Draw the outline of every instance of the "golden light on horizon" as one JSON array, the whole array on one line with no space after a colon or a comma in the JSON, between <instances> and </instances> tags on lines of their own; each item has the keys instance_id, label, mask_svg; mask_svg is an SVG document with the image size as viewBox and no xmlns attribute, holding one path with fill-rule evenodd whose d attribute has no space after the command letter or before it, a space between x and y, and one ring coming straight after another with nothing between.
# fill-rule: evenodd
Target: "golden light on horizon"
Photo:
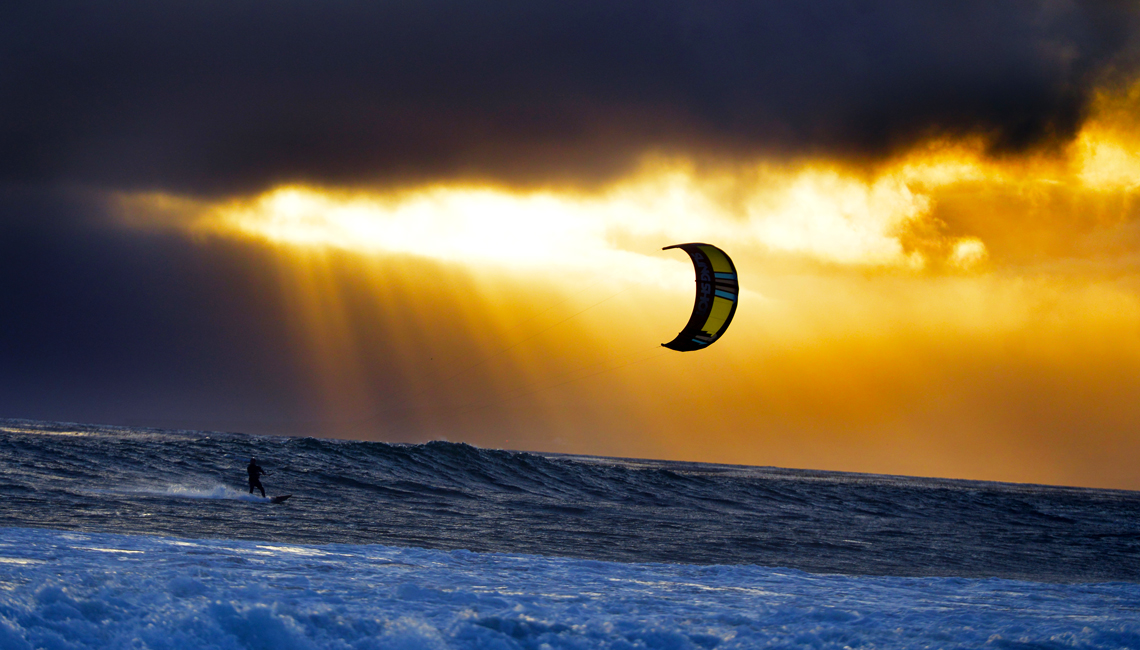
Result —
<instances>
[{"instance_id":1,"label":"golden light on horizon","mask_svg":"<svg viewBox=\"0 0 1140 650\"><path fill-rule=\"evenodd\" d=\"M1134 116L1138 90L1105 97L1076 139L1063 149L1006 157L987 156L982 140L934 140L874 165L828 160L705 166L683 159L650 158L634 174L593 190L553 187L535 190L471 183L430 183L391 190L289 186L216 202L151 193L118 197L120 210L131 226L175 228L207 241L239 242L276 251L283 295L296 315L297 339L325 381L330 413L367 415L378 390L400 390L404 404L384 417L430 436L453 436L487 445L569 452L1140 488L1123 457L1140 452L1140 441L1130 434L1140 417L1140 125ZM692 266L662 245L704 240L729 250L741 274L741 308L725 337L705 352L662 354L659 344L677 333L692 306ZM694 383L717 396L716 402L699 398Z\"/></svg>"}]
</instances>

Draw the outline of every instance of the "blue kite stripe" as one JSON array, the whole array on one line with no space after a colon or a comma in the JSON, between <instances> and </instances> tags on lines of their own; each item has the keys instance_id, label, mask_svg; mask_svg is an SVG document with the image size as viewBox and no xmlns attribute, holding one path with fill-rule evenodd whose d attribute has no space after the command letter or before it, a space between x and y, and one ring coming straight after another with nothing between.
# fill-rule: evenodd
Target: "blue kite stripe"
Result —
<instances>
[{"instance_id":1,"label":"blue kite stripe","mask_svg":"<svg viewBox=\"0 0 1140 650\"><path fill-rule=\"evenodd\" d=\"M735 301L737 297L733 294L718 290L715 290L715 295L723 298Z\"/></svg>"},{"instance_id":2,"label":"blue kite stripe","mask_svg":"<svg viewBox=\"0 0 1140 650\"><path fill-rule=\"evenodd\" d=\"M735 279L737 274L733 273L718 273L720 272L714 274L716 278L727 279Z\"/></svg>"}]
</instances>

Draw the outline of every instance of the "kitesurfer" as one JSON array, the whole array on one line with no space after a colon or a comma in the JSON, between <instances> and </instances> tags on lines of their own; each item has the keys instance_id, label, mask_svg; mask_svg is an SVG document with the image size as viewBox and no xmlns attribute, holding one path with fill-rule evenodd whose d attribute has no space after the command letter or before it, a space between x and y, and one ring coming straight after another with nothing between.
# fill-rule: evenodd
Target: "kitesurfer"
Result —
<instances>
[{"instance_id":1,"label":"kitesurfer","mask_svg":"<svg viewBox=\"0 0 1140 650\"><path fill-rule=\"evenodd\" d=\"M260 481L260 475L268 475L257 463L256 457L250 459L247 469L249 484L249 493L252 494L255 488L259 489L263 498L267 495Z\"/></svg>"}]
</instances>

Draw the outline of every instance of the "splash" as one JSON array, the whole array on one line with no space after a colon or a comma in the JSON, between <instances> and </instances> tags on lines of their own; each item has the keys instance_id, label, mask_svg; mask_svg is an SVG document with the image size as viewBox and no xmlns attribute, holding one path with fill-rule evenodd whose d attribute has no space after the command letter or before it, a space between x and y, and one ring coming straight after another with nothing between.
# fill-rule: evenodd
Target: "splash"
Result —
<instances>
[{"instance_id":1,"label":"splash","mask_svg":"<svg viewBox=\"0 0 1140 650\"><path fill-rule=\"evenodd\" d=\"M252 502L269 502L270 499L240 491L226 485L218 484L205 486L199 485L172 484L172 485L136 489L130 492L137 494L144 494L176 498L187 499L234 500Z\"/></svg>"}]
</instances>

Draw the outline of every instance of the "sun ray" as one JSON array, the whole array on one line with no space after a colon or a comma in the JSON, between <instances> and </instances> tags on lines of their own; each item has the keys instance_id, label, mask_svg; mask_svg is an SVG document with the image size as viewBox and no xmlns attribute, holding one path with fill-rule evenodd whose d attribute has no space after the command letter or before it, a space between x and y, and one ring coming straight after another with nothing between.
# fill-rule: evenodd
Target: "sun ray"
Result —
<instances>
[{"instance_id":1,"label":"sun ray","mask_svg":"<svg viewBox=\"0 0 1140 650\"><path fill-rule=\"evenodd\" d=\"M289 186L219 201L151 194L118 196L118 211L131 228L178 228L201 241L234 240L276 251L282 292L324 391L329 416L319 433L408 440L450 436L494 446L907 473L1073 482L1081 471L1062 456L1077 429L1117 446L1131 417L1140 418L1129 392L1140 388L1140 227L1135 90L1099 99L1096 111L1069 147L1014 156L992 157L981 139L935 139L875 164L819 159L710 165L678 158L647 158L639 171L602 188L524 188L445 181L394 189ZM724 341L706 352L660 355L658 346L678 332L692 306L692 265L660 247L687 241L715 242L730 251L741 275L741 306ZM1036 435L1054 451L1023 460Z\"/></svg>"}]
</instances>

